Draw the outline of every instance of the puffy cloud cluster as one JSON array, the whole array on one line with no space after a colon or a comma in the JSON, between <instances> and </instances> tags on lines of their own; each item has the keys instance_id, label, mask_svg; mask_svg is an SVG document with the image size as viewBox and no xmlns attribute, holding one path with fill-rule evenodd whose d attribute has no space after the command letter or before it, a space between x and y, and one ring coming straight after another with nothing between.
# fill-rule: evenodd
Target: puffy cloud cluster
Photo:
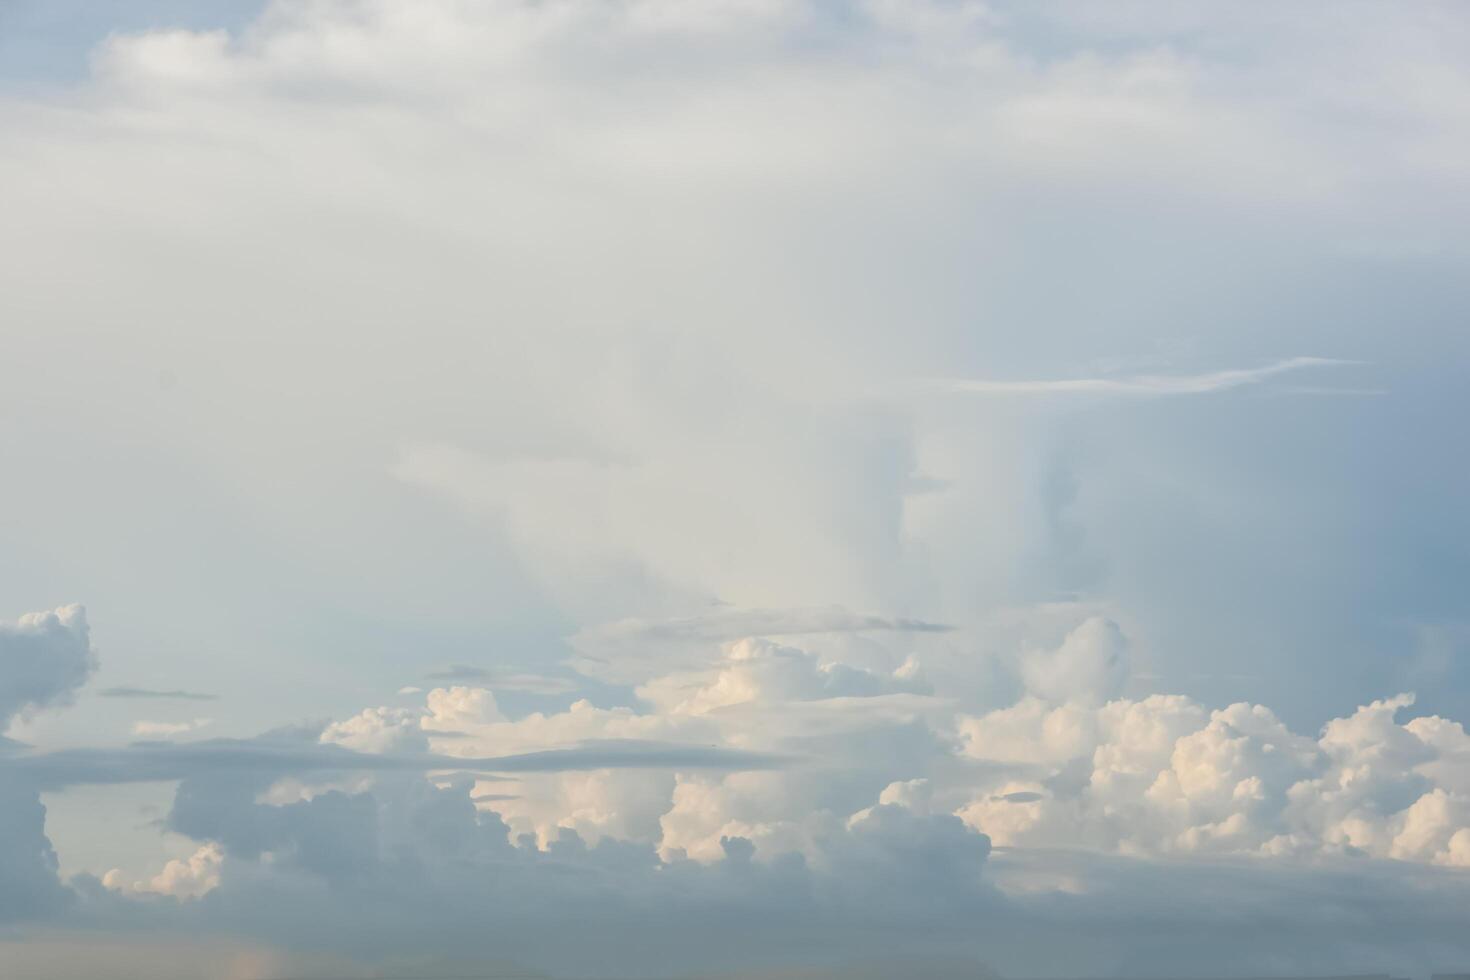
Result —
<instances>
[{"instance_id":1,"label":"puffy cloud cluster","mask_svg":"<svg viewBox=\"0 0 1470 980\"><path fill-rule=\"evenodd\" d=\"M1397 720L1413 699L1378 701L1303 737L1258 704L1212 710L1185 696L1106 697L1126 680L1127 640L1114 622L1085 614L1053 643L1031 642L1015 660L1020 699L992 711L929 693L921 663L934 653L916 633L886 633L886 646L756 636L706 643L706 662L647 679L627 706L605 708L582 699L560 711L508 714L488 688L449 686L424 692L421 707L374 707L315 730L280 731L247 742L134 747L167 768L120 777L116 770L142 756L30 755L0 772L17 791L4 801L12 867L8 917L37 917L70 905L93 924L149 921L153 928L226 930L244 939L370 959L427 945L581 974L609 968L604 951L616 947L618 969L751 967L747 936L757 936L777 963L817 938L832 949L867 950L923 959L945 949L1011 968L1078 972L1080 964L1119 963L1149 947L1150 962L1186 965L1200 948L1257 971L1293 964L1342 965L1400 953L1410 936L1456 951L1455 931L1433 909L1470 891L1454 869L1467 861L1470 740L1460 725L1435 716ZM122 778L178 779L166 828L197 843L152 874L59 880L34 789L49 767L64 771L61 784ZM1265 903L1290 929L1246 951L1219 947L1200 889L1249 909ZM1340 944L1363 887L1414 919L1325 958L1292 945L1308 932ZM737 750L787 761L764 769L619 759L588 750L612 744ZM1171 919L1196 945L1161 951L1115 917L1125 911L1144 923ZM617 940L655 920L679 937L659 944L658 964ZM571 916L584 940L566 945L550 924ZM1295 893L1312 894L1317 911L1304 917ZM1411 882L1393 877L1411 862L1423 876ZM1067 942L1035 944L1060 928ZM1172 863L1120 861L1169 855Z\"/></svg>"},{"instance_id":2,"label":"puffy cloud cluster","mask_svg":"<svg viewBox=\"0 0 1470 980\"><path fill-rule=\"evenodd\" d=\"M1317 739L1293 733L1265 706L1239 703L1213 712L1185 697L1157 695L1139 700L1117 700L1098 706L1028 700L1015 707L961 719L958 726L967 758L1008 764L1008 774L959 810L965 820L1003 844L1018 846L1088 846L1131 854L1195 852L1293 856L1359 855L1464 866L1470 829L1464 772L1470 740L1461 724L1434 716L1398 723L1394 716L1414 702L1409 695L1374 702L1327 724Z\"/></svg>"},{"instance_id":3,"label":"puffy cloud cluster","mask_svg":"<svg viewBox=\"0 0 1470 980\"><path fill-rule=\"evenodd\" d=\"M654 847L664 860L723 861L731 838L747 840L762 861L793 853L817 860L824 840L875 801L928 814L952 814L1003 846L1087 849L1126 855L1228 854L1315 859L1360 855L1443 865L1465 865L1470 837L1470 739L1460 724L1434 716L1395 721L1414 701L1410 695L1373 703L1328 723L1316 737L1294 733L1266 706L1238 703L1214 711L1183 695L1113 696L1128 679L1126 638L1114 621L1086 616L1053 646L1031 646L1015 663L1023 694L1014 704L979 713L951 698L935 697L906 636L887 651L890 668L865 667L759 636L708 645L709 665L652 677L637 687L635 704L607 709L579 700L563 711L507 718L487 688L453 687L428 691L422 708L376 708L326 728L320 739L370 753L435 751L461 759L575 747L618 738L769 752L791 764L755 771L617 768L479 776L470 785L473 801L546 847L567 830L594 844L608 837ZM294 800L289 779L267 798Z\"/></svg>"},{"instance_id":4,"label":"puffy cloud cluster","mask_svg":"<svg viewBox=\"0 0 1470 980\"><path fill-rule=\"evenodd\" d=\"M623 968L645 970L675 962L704 969L749 961L745 937L752 929L774 939L773 954L785 957L792 947L780 934L795 926L822 928L833 938L858 935L865 924L953 934L994 898L983 877L990 841L958 819L887 797L829 824L807 841L810 849L759 860L754 842L732 833L719 839L719 855L707 862L692 861L603 826L596 841L579 834L574 799L569 821L544 837L517 833L474 791L474 779L451 774L385 773L357 785L321 786L289 799L260 792L270 774L215 771L185 777L167 822L172 830L205 842L190 858L171 861L151 878L129 884L120 872L109 873L98 885L79 881L89 912L104 921L138 914L119 900L147 899L159 925L205 924L269 942L339 950L370 959L435 942L459 950L582 973L609 970L609 949ZM661 943L626 946L616 939L656 923L671 932ZM565 921L577 922L579 942L560 942ZM645 802L668 795L634 779Z\"/></svg>"},{"instance_id":5,"label":"puffy cloud cluster","mask_svg":"<svg viewBox=\"0 0 1470 980\"><path fill-rule=\"evenodd\" d=\"M625 739L726 747L791 754L793 770L721 773L627 768L480 778L472 789L481 806L499 813L516 833L530 833L544 845L569 829L594 844L605 836L657 845L661 853L713 861L724 857L723 839L738 836L753 840L765 856L809 848L814 837L872 800L882 787L934 749L937 737L920 723L921 716L944 710L930 695L915 656L889 658L895 665L887 671L849 665L759 636L706 645L713 664L655 677L637 688L638 706L602 708L580 699L563 711L506 719L489 689L458 686L427 691L423 709L378 707L327 727L320 739L371 753L433 748L450 758L471 758ZM889 760L855 765L875 738ZM805 770L814 766L823 769L853 768L849 775L814 779Z\"/></svg>"},{"instance_id":6,"label":"puffy cloud cluster","mask_svg":"<svg viewBox=\"0 0 1470 980\"><path fill-rule=\"evenodd\" d=\"M77 900L89 922L235 931L298 947L471 949L579 971L741 964L822 944L860 957L933 943L1038 975L1198 968L1173 941L1202 943L1244 974L1387 963L1384 950L1463 954L1469 751L1460 725L1383 700L1303 734L1260 705L1150 692L1112 606L1127 605L1152 626L1151 667L1188 677L1235 643L1254 670L1282 650L1197 627L1209 611L1250 602L1266 632L1320 622L1362 595L1363 539L1384 579L1417 584L1412 613L1460 615L1462 595L1422 576L1424 526L1450 541L1463 509L1463 466L1395 434L1449 417L1430 386L1339 424L1293 396L1375 394L1324 379L1363 374L1308 352L1386 360L1420 344L1453 366L1457 277L1404 258L1455 255L1465 201L1465 33L1443 12L1240 14L1205 3L1153 10L1010 3L318 0L273 4L249 30L112 33L96 53L94 76L56 100L0 99L0 186L16 189L0 227L0 287L29 318L1 372L16 400L50 407L48 426L3 429L16 510L45 512L63 486L104 485L69 527L121 601L175 588L213 600L166 604L181 621L218 607L310 609L309 637L369 637L382 656L339 658L361 686L423 677L401 637L482 636L490 622L572 632L574 675L453 666L417 707L383 706L271 737L0 756L0 919L43 916ZM152 875L61 881L39 793L131 779L178 784L165 826L198 846ZM68 608L0 629L0 723L67 700L92 668L84 617ZM1325 640L1281 665L1292 718L1404 687L1374 670L1323 672L1341 651ZM167 547L107 553L109 531L153 520L184 549L202 541L222 578L186 581ZM1325 330L1409 297L1424 319L1384 339ZM1374 480L1352 480L1332 454L1375 433ZM1052 432L1039 418L1073 397L1120 402ZM1219 943L1217 895L1232 921L1269 921L1248 948ZM1049 609L1067 629L1029 629L1035 600L1100 595ZM1422 525L1384 524L1382 500L1404 491ZM251 663L267 679L307 651L282 647ZM188 690L116 688L114 697L201 698ZM312 694L265 704L254 706L278 724ZM56 433L74 440L87 470L66 471ZM1301 454L1301 484L1280 485L1280 460ZM143 722L138 733L186 736L182 722ZM1327 942L1335 961L1292 945L1303 935ZM1180 556L1215 575L1188 583Z\"/></svg>"},{"instance_id":7,"label":"puffy cloud cluster","mask_svg":"<svg viewBox=\"0 0 1470 980\"><path fill-rule=\"evenodd\" d=\"M1340 969L1367 962L1400 967L1409 937L1430 943L1419 958L1458 953L1452 924L1439 911L1470 885L1426 867L1411 881L1375 857L1453 866L1467 836L1463 807L1467 737L1459 725L1434 717L1395 721L1410 699L1377 702L1328 724L1317 739L1294 734L1264 707L1241 704L1214 711L1182 696L1054 702L1029 694L1012 707L971 715L938 701L894 726L880 685L857 695L830 691L820 659L772 642L739 641L681 698L607 710L582 702L563 712L507 719L485 689L436 689L419 709L374 709L324 729L320 739L389 754L419 750L420 738L464 756L514 747L568 745L632 729L677 739L756 742L781 747L828 745L801 710L850 709L834 751L810 756L788 771L717 773L655 769L477 776L388 772L276 794L269 774L199 773L181 783L169 826L204 843L196 854L135 885L108 879L113 894L204 899L159 913L180 922L228 923L267 943L303 943L293 922L309 902L315 937L307 944L372 958L430 934L453 947L563 970L605 969L587 958L652 916L678 937L659 943L660 964L751 965L722 923L731 915L778 960L813 940L850 950L873 948L865 929L886 935L884 955L933 955L936 949L966 950L1008 968L1071 971L1102 963L1123 970L1146 948L1150 963L1186 968L1202 951L1241 970ZM1272 917L1282 931L1246 945L1221 944L1214 902ZM753 704L799 719L764 733L741 724L721 728L724 714ZM767 657L781 683L736 684L729 679ZM1178 929L1178 946L1163 949L1136 930L1139 921ZM546 923L575 916L582 942L558 943ZM1349 933L1346 924L1387 909L1396 924ZM625 948L620 969L651 970L652 962ZM493 947L483 945L481 920L469 908L495 919ZM1075 653L1075 634L1044 655ZM1166 852L1173 862L1116 863ZM1220 865L1229 856L1272 859ZM95 914L114 915L103 893ZM1083 637L1112 631L1084 623Z\"/></svg>"}]
</instances>

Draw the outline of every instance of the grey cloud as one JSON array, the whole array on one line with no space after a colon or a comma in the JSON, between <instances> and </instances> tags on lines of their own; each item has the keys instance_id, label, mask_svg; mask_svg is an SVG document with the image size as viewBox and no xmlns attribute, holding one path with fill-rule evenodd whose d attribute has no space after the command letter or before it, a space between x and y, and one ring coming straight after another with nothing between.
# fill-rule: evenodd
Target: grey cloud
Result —
<instances>
[{"instance_id":1,"label":"grey cloud","mask_svg":"<svg viewBox=\"0 0 1470 980\"><path fill-rule=\"evenodd\" d=\"M907 980L990 980L999 976L978 958L916 954L906 957L882 956L860 960L842 960L832 965L788 967L722 974L719 980L893 980L898 977Z\"/></svg>"},{"instance_id":2,"label":"grey cloud","mask_svg":"<svg viewBox=\"0 0 1470 980\"><path fill-rule=\"evenodd\" d=\"M0 625L0 733L17 714L36 708L68 703L96 666L84 610L77 604L52 611L25 615L14 625ZM36 788L25 776L18 761L29 748L0 735L0 922L34 917L62 908L70 897L57 879L58 859L44 830L45 811Z\"/></svg>"},{"instance_id":3,"label":"grey cloud","mask_svg":"<svg viewBox=\"0 0 1470 980\"><path fill-rule=\"evenodd\" d=\"M1388 973L1394 976L1426 975L1470 959L1460 906L1470 895L1470 882L1463 873L1437 869L1413 869L1394 862L1345 860L1326 863L1251 860L1154 862L1060 851L1008 849L992 857L992 875L1003 882L1030 882L1031 890L1010 893L1003 921L1014 937L990 962L1004 971L1058 976L1272 976ZM1045 880L1065 887L1036 888Z\"/></svg>"},{"instance_id":4,"label":"grey cloud","mask_svg":"<svg viewBox=\"0 0 1470 980\"><path fill-rule=\"evenodd\" d=\"M726 838L724 860L710 866L679 860L663 864L651 846L606 840L593 847L566 831L545 850L511 840L498 815L476 810L464 784L438 790L416 777L383 780L370 792L351 794L334 791L281 807L253 802L262 782L228 773L205 773L181 783L168 822L173 831L222 843L226 854L220 886L198 902L127 900L80 879L84 919L99 925L143 917L156 929L229 928L237 935L300 949L349 953L367 962L390 956L495 957L551 972L618 976L719 971L756 962L780 963L811 942L872 951L874 929L902 948L915 949L937 934L959 935L995 898L982 879L989 842L951 816L923 817L897 807L877 807L825 836L820 869L794 857L766 863L751 860L752 845L741 837ZM567 942L568 922L576 922L576 942ZM912 930L898 939L889 930Z\"/></svg>"},{"instance_id":5,"label":"grey cloud","mask_svg":"<svg viewBox=\"0 0 1470 980\"><path fill-rule=\"evenodd\" d=\"M39 916L63 907L68 897L57 877L57 856L44 832L45 809L34 789L0 768L0 923Z\"/></svg>"},{"instance_id":6,"label":"grey cloud","mask_svg":"<svg viewBox=\"0 0 1470 980\"><path fill-rule=\"evenodd\" d=\"M669 768L732 771L782 768L793 760L778 754L724 748L633 740L598 740L587 742L577 748L548 750L503 757L460 761L462 768L465 761L472 763L471 767L497 772L530 772L614 768Z\"/></svg>"},{"instance_id":7,"label":"grey cloud","mask_svg":"<svg viewBox=\"0 0 1470 980\"><path fill-rule=\"evenodd\" d=\"M1470 956L1461 919L1470 886L1463 874L1412 870L1386 862L1137 861L1061 851L990 852L989 841L948 815L922 816L898 805L876 806L824 831L812 859L753 860L749 840L726 838L724 859L711 865L659 860L649 846L608 840L592 847L568 831L544 850L510 840L497 815L475 811L465 784L435 790L418 777L386 779L367 794L333 792L281 808L252 802L260 783L212 772L182 783L169 822L174 831L224 843L228 854L220 887L197 902L127 900L79 880L79 922L103 927L125 921L164 931L226 928L243 937L285 947L347 954L366 965L414 954L421 963L498 959L557 976L840 977L843 963L856 960L873 968L856 976L976 977L990 968L1011 976L1126 976L1420 974ZM884 974L877 963L916 968ZM568 942L567 922L576 922L575 942Z\"/></svg>"},{"instance_id":8,"label":"grey cloud","mask_svg":"<svg viewBox=\"0 0 1470 980\"><path fill-rule=\"evenodd\" d=\"M98 696L108 698L207 701L218 700L219 696L214 694L182 690L158 690L124 686L104 688L96 692Z\"/></svg>"},{"instance_id":9,"label":"grey cloud","mask_svg":"<svg viewBox=\"0 0 1470 980\"><path fill-rule=\"evenodd\" d=\"M272 739L241 740L215 739L186 743L140 742L121 749L72 749L12 756L0 764L0 770L37 788L50 791L76 785L179 780L206 771L264 772L278 775L353 771L370 772L421 772L440 769L473 772L549 772L617 768L671 768L728 771L777 768L790 762L784 756L716 747L632 740L597 740L574 747L495 757L470 758L435 754L394 755L361 753L340 746Z\"/></svg>"},{"instance_id":10,"label":"grey cloud","mask_svg":"<svg viewBox=\"0 0 1470 980\"><path fill-rule=\"evenodd\" d=\"M79 604L25 615L14 625L0 624L0 735L13 717L30 709L67 704L96 668L85 611Z\"/></svg>"}]
</instances>

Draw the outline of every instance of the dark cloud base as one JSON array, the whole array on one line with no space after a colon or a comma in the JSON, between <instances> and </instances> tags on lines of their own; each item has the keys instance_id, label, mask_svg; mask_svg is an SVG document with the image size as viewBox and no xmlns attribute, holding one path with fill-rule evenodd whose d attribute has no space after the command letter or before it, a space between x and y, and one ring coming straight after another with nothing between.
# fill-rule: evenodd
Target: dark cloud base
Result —
<instances>
[{"instance_id":1,"label":"dark cloud base","mask_svg":"<svg viewBox=\"0 0 1470 980\"><path fill-rule=\"evenodd\" d=\"M11 931L65 927L101 937L121 931L164 944L183 936L227 935L300 954L322 953L371 966L395 963L513 963L556 976L618 977L727 976L878 976L843 964L913 964L884 976L951 977L985 976L978 964L1010 976L1269 976L1383 972L1415 976L1470 961L1464 910L1470 902L1470 877L1458 872L1369 861L1317 866L1282 862L1144 862L1067 852L991 852L989 841L951 816L920 816L900 806L875 806L824 838L814 856L755 862L750 842L728 837L722 862L662 861L651 846L607 839L592 847L569 830L542 851L528 837L513 841L500 817L474 808L469 778L440 789L416 773L385 773L370 793L331 792L281 807L254 802L275 776L267 770L197 772L181 781L167 825L174 833L220 842L224 855L218 887L196 900L118 894L86 874L61 884L41 831L38 803L12 784L6 814L31 814L6 840L8 890ZM995 884L1015 877L1057 884L1030 893L1007 893Z\"/></svg>"}]
</instances>

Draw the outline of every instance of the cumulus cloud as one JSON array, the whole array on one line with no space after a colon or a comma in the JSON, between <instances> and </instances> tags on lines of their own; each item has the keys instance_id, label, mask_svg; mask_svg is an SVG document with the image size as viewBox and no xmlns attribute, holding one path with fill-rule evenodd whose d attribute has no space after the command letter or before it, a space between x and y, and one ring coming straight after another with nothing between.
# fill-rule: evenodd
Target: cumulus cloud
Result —
<instances>
[{"instance_id":1,"label":"cumulus cloud","mask_svg":"<svg viewBox=\"0 0 1470 980\"><path fill-rule=\"evenodd\" d=\"M423 944L483 954L484 914L491 914L496 955L543 969L605 970L607 941L654 920L680 937L659 946L662 965L751 967L741 947L757 936L776 962L815 941L876 951L869 933L886 935L884 953L931 957L934 947L970 949L1001 966L1076 972L1079 962L1121 962L1147 947L1152 963L1186 963L1184 947L1162 951L1116 914L1153 924L1169 920L1220 961L1263 968L1251 951L1219 946L1195 889L1220 890L1243 909L1264 903L1286 928L1339 941L1356 913L1350 899L1331 897L1323 920L1279 897L1344 887L1376 887L1402 917L1466 892L1460 879L1428 877L1411 886L1383 864L1452 869L1466 862L1470 827L1464 771L1470 736L1443 717L1398 718L1413 698L1388 698L1328 723L1316 737L1296 734L1264 706L1238 703L1213 711L1182 695L1111 699L1074 685L1078 675L1106 690L1116 685L1122 635L1111 621L1083 616L1056 646L1035 648L1016 662L1028 690L1014 705L973 715L951 701L909 691L914 670L875 673L758 636L731 643L710 670L650 678L635 705L602 709L582 700L559 712L508 716L489 689L458 686L427 691L420 706L374 707L325 726L237 741L137 745L119 752L21 753L0 772L18 794L5 812L21 819L9 857L32 883L12 895L11 918L79 902L93 923L147 920L153 929L225 928L251 940L370 958ZM194 851L138 878L119 871L62 885L39 818L36 789L122 779L178 781L166 827L196 842ZM1267 939L1275 964L1331 964L1401 954L1408 936L1459 949L1443 918L1430 913L1412 928L1358 936L1350 950L1293 957L1289 946ZM550 910L576 917L587 941L567 948L547 925ZM653 962L630 949L616 957L619 970L645 971ZM1033 941L1072 922L1066 941L1039 953ZM1118 861L1169 855L1168 872ZM734 943L722 924L737 915L745 943Z\"/></svg>"},{"instance_id":2,"label":"cumulus cloud","mask_svg":"<svg viewBox=\"0 0 1470 980\"><path fill-rule=\"evenodd\" d=\"M1467 894L1462 877L1406 876L1398 866L1376 862L1313 866L1288 856L1247 869L1181 857L1168 865L1015 846L996 856L986 835L944 809L942 788L922 779L891 783L859 809L814 826L798 848L762 857L756 841L730 831L718 838L717 851L699 862L606 834L594 845L567 827L543 840L516 836L496 813L475 809L465 782L434 787L417 776L280 804L252 803L244 786L202 774L181 786L170 821L175 830L214 841L141 885L110 884L121 892L205 896L206 901L156 907L153 922L162 928L227 924L264 943L303 942L296 921L311 907L311 946L372 960L432 933L437 946L578 974L613 968L636 973L669 966L710 974L753 969L748 946L756 941L774 964L813 947L932 958L934 948L965 949L1002 969L1121 972L1146 951L1150 963L1179 970L1203 958L1246 974L1285 968L1324 970L1417 962L1464 948L1444 905ZM1254 943L1227 942L1217 927L1221 907L1241 916L1250 910L1279 924ZM618 945L613 938L645 927L651 916L668 932L655 947ZM991 795L998 805L1029 807L1047 792L1014 790ZM570 945L548 917L552 910L577 918L579 942ZM1178 942L1161 945L1155 938L1162 922ZM123 910L103 904L92 912L105 920ZM1415 943L1427 943L1433 952L1404 956ZM230 911L251 909L244 923ZM483 945L488 915L492 945Z\"/></svg>"},{"instance_id":3,"label":"cumulus cloud","mask_svg":"<svg viewBox=\"0 0 1470 980\"><path fill-rule=\"evenodd\" d=\"M31 710L68 703L96 668L96 656L92 649L85 610L79 605L70 605L55 610L24 615L14 625L0 624L0 734L17 715Z\"/></svg>"},{"instance_id":4,"label":"cumulus cloud","mask_svg":"<svg viewBox=\"0 0 1470 980\"><path fill-rule=\"evenodd\" d=\"M835 662L822 663L818 657L806 651L753 637L732 643L712 677L705 675L670 675L639 687L639 696L672 713L700 715L745 704L814 701L846 697L866 698L889 693L927 693L916 661L907 661L891 674L885 675Z\"/></svg>"},{"instance_id":5,"label":"cumulus cloud","mask_svg":"<svg viewBox=\"0 0 1470 980\"><path fill-rule=\"evenodd\" d=\"M1375 702L1328 723L1318 738L1295 734L1265 706L1240 703L1213 712L1184 697L1156 695L1139 701L1120 700L1101 705L1050 705L1036 701L960 721L967 756L1017 765L958 811L970 824L1011 845L1068 846L1083 840L1098 848L1127 854L1222 853L1268 857L1358 855L1450 865L1462 864L1466 796L1457 777L1441 782L1466 751L1463 727L1440 718L1418 718L1399 724L1394 716L1414 701L1409 695Z\"/></svg>"},{"instance_id":6,"label":"cumulus cloud","mask_svg":"<svg viewBox=\"0 0 1470 980\"><path fill-rule=\"evenodd\" d=\"M0 760L0 918L57 916L71 902L84 924L240 935L373 957L398 948L500 955L576 972L738 968L824 946L866 960L955 949L1031 975L1174 970L1278 974L1463 956L1469 746L1459 723L1392 698L1304 731L1388 684L1376 631L1353 658L1327 642L1295 659L1236 641L1245 586L1218 599L1234 615L1204 618L1179 558L1255 587L1262 630L1392 618L1352 575L1423 584L1422 527L1383 524L1374 486L1404 495L1441 542L1464 507L1457 461L1380 434L1464 414L1412 397L1347 421L1211 416L1209 392L1269 388L1330 363L1279 351L1344 351L1401 371L1410 336L1455 366L1454 272L1322 260L1342 240L1413 235L1456 242L1465 198L1463 34L1436 8L1410 16L1295 12L917 3L414 3L276 3L247 31L113 31L95 54L95 74L55 99L0 102L0 186L16 189L0 227L0 287L32 320L3 366L5 390L52 413L34 436L5 429L12 509L73 518L21 543L50 556L70 532L123 598L146 580L158 630L216 607L308 609L303 637L354 635L383 655L358 657L214 636L272 679L308 653L381 688L484 648L440 640L522 625L603 687L530 714L512 693L562 694L562 674L453 665L420 701L338 710L334 722L250 739L8 752ZM126 781L178 784L166 826L199 848L153 875L60 881L40 794ZM85 619L62 609L0 630L0 722L67 700L91 669ZM1125 348L1156 354L1151 362L1257 366L1181 375L1102 369L1067 381L945 381L977 394L1117 395L1061 435L1015 423L1003 398L890 399L901 377L1046 378ZM1128 664L1218 670L1222 650L1281 668L1272 708L1230 697L1152 693ZM90 530L155 526L204 543L224 579L166 578L198 564ZM1383 308L1417 311L1390 336L1327 335L1325 319L1378 317ZM1057 599L1052 628L996 628L993 612ZM1462 598L1440 575L1402 608L1458 615ZM1175 409L1119 435L1119 403L1166 395ZM1280 461L1314 453L1316 482L1279 486ZM1373 456L1374 479L1340 469L1338 457ZM1340 587L1326 600L1297 592L1324 576ZM60 488L107 486L78 509ZM1283 278L1321 287L1280 304ZM177 383L151 398L165 351ZM1262 924L1249 944L1220 921ZM112 697L189 695L122 687Z\"/></svg>"},{"instance_id":7,"label":"cumulus cloud","mask_svg":"<svg viewBox=\"0 0 1470 980\"><path fill-rule=\"evenodd\" d=\"M354 717L328 725L319 738L322 743L341 745L356 751L374 753L403 752L428 752L429 741L420 724L420 713L411 710L381 707L374 709L366 709Z\"/></svg>"},{"instance_id":8,"label":"cumulus cloud","mask_svg":"<svg viewBox=\"0 0 1470 980\"><path fill-rule=\"evenodd\" d=\"M216 888L220 881L220 871L224 856L221 847L213 842L201 846L187 858L170 860L157 874L146 880L128 883L120 869L112 869L103 876L102 883L107 888L135 894L154 894L183 899L199 898Z\"/></svg>"}]
</instances>

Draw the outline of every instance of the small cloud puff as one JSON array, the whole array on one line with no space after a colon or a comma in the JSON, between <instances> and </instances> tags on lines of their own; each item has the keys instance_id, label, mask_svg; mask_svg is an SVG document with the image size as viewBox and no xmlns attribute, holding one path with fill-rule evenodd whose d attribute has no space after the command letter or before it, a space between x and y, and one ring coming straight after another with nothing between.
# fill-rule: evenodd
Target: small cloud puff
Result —
<instances>
[{"instance_id":1,"label":"small cloud puff","mask_svg":"<svg viewBox=\"0 0 1470 980\"><path fill-rule=\"evenodd\" d=\"M102 878L103 887L119 892L138 895L150 894L181 899L197 899L214 890L220 883L224 852L218 843L210 842L200 846L189 858L169 860L159 873L144 881L128 882L120 869L109 870Z\"/></svg>"}]
</instances>

